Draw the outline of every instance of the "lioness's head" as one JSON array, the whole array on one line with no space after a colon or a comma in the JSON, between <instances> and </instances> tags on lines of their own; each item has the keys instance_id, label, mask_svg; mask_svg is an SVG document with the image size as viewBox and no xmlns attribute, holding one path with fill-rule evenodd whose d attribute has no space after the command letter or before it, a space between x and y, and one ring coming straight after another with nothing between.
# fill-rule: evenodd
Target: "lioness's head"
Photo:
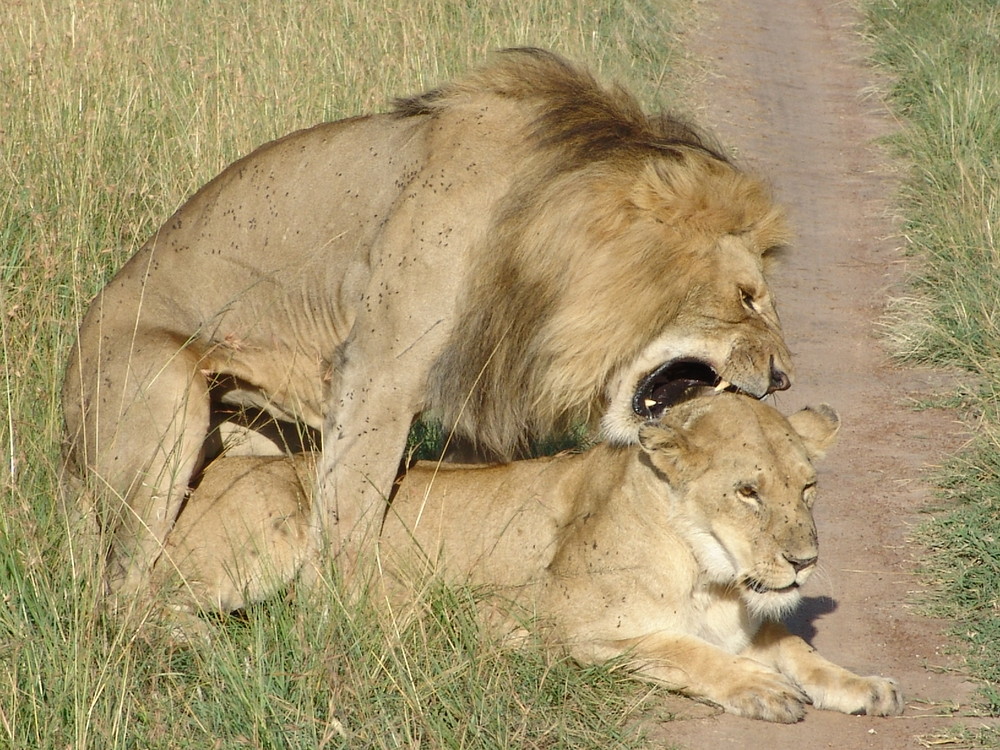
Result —
<instances>
[{"instance_id":1,"label":"lioness's head","mask_svg":"<svg viewBox=\"0 0 1000 750\"><path fill-rule=\"evenodd\" d=\"M759 617L779 617L798 604L800 587L815 568L818 555L817 537L811 511L816 493L816 474L812 464L832 443L839 428L839 417L828 405L803 409L787 419L770 406L744 396L722 393L692 399L670 410L658 422L645 425L638 433L648 467L671 487L669 517L674 528L684 537L704 574L712 583L735 587L752 612Z\"/></svg>"}]
</instances>

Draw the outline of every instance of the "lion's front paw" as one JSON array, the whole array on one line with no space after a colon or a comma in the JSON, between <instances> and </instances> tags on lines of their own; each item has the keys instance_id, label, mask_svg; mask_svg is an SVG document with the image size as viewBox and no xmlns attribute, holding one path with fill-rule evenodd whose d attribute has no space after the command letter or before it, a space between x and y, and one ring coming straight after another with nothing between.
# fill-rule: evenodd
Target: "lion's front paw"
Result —
<instances>
[{"instance_id":1,"label":"lion's front paw","mask_svg":"<svg viewBox=\"0 0 1000 750\"><path fill-rule=\"evenodd\" d=\"M744 717L782 723L795 723L803 718L805 711L805 704L809 702L808 696L782 674L764 667L760 667L740 676L739 680L727 687L724 694L711 698L727 711Z\"/></svg>"}]
</instances>

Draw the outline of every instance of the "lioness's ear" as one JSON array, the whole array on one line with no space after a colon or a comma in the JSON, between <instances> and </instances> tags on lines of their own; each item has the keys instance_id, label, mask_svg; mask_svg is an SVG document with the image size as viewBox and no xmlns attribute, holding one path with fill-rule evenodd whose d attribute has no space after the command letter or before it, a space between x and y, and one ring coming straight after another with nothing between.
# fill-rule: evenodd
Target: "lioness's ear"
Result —
<instances>
[{"instance_id":1,"label":"lioness's ear","mask_svg":"<svg viewBox=\"0 0 1000 750\"><path fill-rule=\"evenodd\" d=\"M827 449L834 443L840 427L840 418L836 411L826 403L815 407L807 407L789 417L788 421L802 439L811 460L821 459L825 454Z\"/></svg>"},{"instance_id":2,"label":"lioness's ear","mask_svg":"<svg viewBox=\"0 0 1000 750\"><path fill-rule=\"evenodd\" d=\"M658 454L672 461L677 459L688 449L688 442L681 432L672 427L654 423L646 423L640 427L638 436L641 447L649 454Z\"/></svg>"}]
</instances>

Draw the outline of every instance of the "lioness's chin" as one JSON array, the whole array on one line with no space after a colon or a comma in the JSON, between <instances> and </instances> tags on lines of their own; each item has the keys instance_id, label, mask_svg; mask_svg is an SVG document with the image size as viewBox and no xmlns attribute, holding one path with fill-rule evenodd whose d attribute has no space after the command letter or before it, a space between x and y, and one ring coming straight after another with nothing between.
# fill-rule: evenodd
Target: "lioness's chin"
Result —
<instances>
[{"instance_id":1,"label":"lioness's chin","mask_svg":"<svg viewBox=\"0 0 1000 750\"><path fill-rule=\"evenodd\" d=\"M799 587L795 585L782 589L762 590L744 585L742 589L742 597L751 613L757 617L763 619L778 620L789 614L799 606L802 597Z\"/></svg>"}]
</instances>

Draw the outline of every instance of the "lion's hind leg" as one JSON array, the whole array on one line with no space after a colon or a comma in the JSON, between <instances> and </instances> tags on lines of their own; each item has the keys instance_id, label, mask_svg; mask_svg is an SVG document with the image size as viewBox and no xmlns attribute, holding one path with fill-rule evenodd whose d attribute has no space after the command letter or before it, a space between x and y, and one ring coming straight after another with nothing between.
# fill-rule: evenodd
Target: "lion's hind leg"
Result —
<instances>
[{"instance_id":1,"label":"lion's hind leg","mask_svg":"<svg viewBox=\"0 0 1000 750\"><path fill-rule=\"evenodd\" d=\"M69 440L69 468L83 479L102 533L110 542L106 573L112 608L120 613L148 591L149 577L200 464L209 422L209 387L196 355L170 336L142 330L132 334L133 346L126 357L119 346L110 345L111 335L101 336L104 351L92 344L94 337L81 332L81 347L68 371L63 396Z\"/></svg>"}]
</instances>

